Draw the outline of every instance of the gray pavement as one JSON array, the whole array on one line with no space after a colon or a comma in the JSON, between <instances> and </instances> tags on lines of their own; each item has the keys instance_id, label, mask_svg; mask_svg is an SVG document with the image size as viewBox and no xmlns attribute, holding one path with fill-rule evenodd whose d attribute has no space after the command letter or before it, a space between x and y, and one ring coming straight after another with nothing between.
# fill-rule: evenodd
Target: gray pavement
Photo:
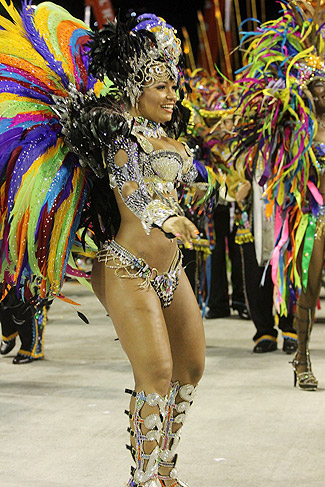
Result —
<instances>
[{"instance_id":1,"label":"gray pavement","mask_svg":"<svg viewBox=\"0 0 325 487\"><path fill-rule=\"evenodd\" d=\"M124 387L132 387L132 374L126 358L118 342L111 322L94 296L78 284L71 281L64 286L63 294L82 303L81 310L89 317L90 325L83 324L71 306L56 300L51 309L45 339L46 359L26 365L12 365L12 359L17 349L0 359L0 487L123 487L128 477L130 462L129 454L124 445L127 441L127 417L122 413L128 404L128 397L123 393ZM206 371L185 427L179 451L179 468L182 478L193 487L323 487L325 483L325 420L324 409L325 395L325 301L313 333L311 346L314 371L321 385L317 392L306 392L293 388L293 373L288 363L291 358L280 350L264 355L252 354L252 337L254 330L252 322L239 319L235 316L225 319L205 320L207 342Z\"/></svg>"}]
</instances>

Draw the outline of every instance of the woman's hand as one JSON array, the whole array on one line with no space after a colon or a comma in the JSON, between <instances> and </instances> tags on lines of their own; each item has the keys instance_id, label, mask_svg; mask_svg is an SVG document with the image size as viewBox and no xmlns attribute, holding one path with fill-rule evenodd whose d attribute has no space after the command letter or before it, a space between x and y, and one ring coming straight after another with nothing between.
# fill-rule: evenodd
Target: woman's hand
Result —
<instances>
[{"instance_id":1,"label":"woman's hand","mask_svg":"<svg viewBox=\"0 0 325 487\"><path fill-rule=\"evenodd\" d=\"M177 216L168 218L162 225L162 230L166 233L171 233L181 240L185 248L189 249L193 249L192 239L197 239L199 235L199 232L195 225L187 218L183 216Z\"/></svg>"}]
</instances>

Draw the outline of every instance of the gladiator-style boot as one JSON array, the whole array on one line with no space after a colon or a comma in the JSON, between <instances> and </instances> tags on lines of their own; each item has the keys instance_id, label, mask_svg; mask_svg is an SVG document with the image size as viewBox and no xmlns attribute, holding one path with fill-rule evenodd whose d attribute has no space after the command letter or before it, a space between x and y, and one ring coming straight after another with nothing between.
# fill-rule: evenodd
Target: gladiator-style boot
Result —
<instances>
[{"instance_id":1,"label":"gladiator-style boot","mask_svg":"<svg viewBox=\"0 0 325 487\"><path fill-rule=\"evenodd\" d=\"M309 349L309 341L313 325L314 313L314 308L306 308L298 304L294 323L294 327L297 331L298 343L298 348L292 363L294 374L294 387L298 383L299 388L311 391L316 390L318 386L318 381L312 372Z\"/></svg>"},{"instance_id":2,"label":"gladiator-style boot","mask_svg":"<svg viewBox=\"0 0 325 487\"><path fill-rule=\"evenodd\" d=\"M182 429L186 416L195 396L197 387L190 384L180 386L179 382L173 382L171 387L167 402L165 421L163 426L161 447L159 457L159 471L158 475L161 487L187 487L187 485L178 478L178 473L176 467L177 456L176 451L181 437Z\"/></svg>"},{"instance_id":3,"label":"gladiator-style boot","mask_svg":"<svg viewBox=\"0 0 325 487\"><path fill-rule=\"evenodd\" d=\"M127 389L125 391L133 396L135 402L131 401L130 411L125 411L130 420L130 427L128 428L131 438L131 444L127 446L131 453L137 467L131 467L131 477L126 485L128 487L161 487L158 477L158 465L159 445L166 406L166 398L161 396L157 393L150 393L146 395L143 391L138 392Z\"/></svg>"}]
</instances>

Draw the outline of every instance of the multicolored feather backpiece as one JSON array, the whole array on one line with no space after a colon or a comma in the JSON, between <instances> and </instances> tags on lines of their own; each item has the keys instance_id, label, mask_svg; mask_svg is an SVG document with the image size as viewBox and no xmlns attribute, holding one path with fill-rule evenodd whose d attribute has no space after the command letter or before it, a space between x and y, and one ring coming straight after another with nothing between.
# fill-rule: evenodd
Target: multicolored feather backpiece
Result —
<instances>
[{"instance_id":1,"label":"multicolored feather backpiece","mask_svg":"<svg viewBox=\"0 0 325 487\"><path fill-rule=\"evenodd\" d=\"M275 214L275 240L272 258L272 273L276 297L275 303L280 313L287 314L287 307L291 308L300 290L306 287L308 276L308 265L302 283L296 267L299 248L304 240L308 226L314 217L310 209L313 197L310 191L311 185L317 190L319 172L312 144L317 125L312 97L308 89L308 83L317 77L325 78L323 25L320 19L319 11L306 2L299 0L295 2L279 2L283 9L283 14L279 19L261 24L255 32L242 33L241 47L246 46L246 65L240 72L236 82L242 89L237 113L239 117L238 136L233 148L235 161L241 155L245 155L247 168L254 177L262 159L264 172L258 183L262 186L266 183L267 217ZM317 204L313 211L317 211Z\"/></svg>"},{"instance_id":2,"label":"multicolored feather backpiece","mask_svg":"<svg viewBox=\"0 0 325 487\"><path fill-rule=\"evenodd\" d=\"M58 112L55 108L57 100L68 99L72 88L82 95L92 90L98 95L103 85L87 74L89 29L86 25L73 17L64 9L50 2L45 2L35 7L24 1L21 13L17 12L10 0L9 6L5 0L0 2L12 20L0 16L0 247L0 278L2 282L22 288L26 282L38 289L41 297L59 295L88 189L86 169L79 164L78 157L72 153L65 142Z\"/></svg>"}]
</instances>

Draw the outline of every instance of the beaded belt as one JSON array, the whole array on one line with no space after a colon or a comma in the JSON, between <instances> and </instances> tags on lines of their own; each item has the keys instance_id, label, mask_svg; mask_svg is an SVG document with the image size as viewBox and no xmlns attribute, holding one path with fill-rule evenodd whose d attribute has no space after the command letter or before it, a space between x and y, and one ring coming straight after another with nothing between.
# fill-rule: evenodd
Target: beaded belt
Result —
<instances>
[{"instance_id":1,"label":"beaded belt","mask_svg":"<svg viewBox=\"0 0 325 487\"><path fill-rule=\"evenodd\" d=\"M138 286L143 289L150 286L154 289L160 300L163 307L168 307L171 303L178 284L182 266L182 254L178 248L168 271L158 275L157 269L148 265L143 259L137 257L114 240L106 243L102 249L97 252L96 257L99 262L104 262L107 267L115 270L115 274L119 277L133 279L140 278L144 280Z\"/></svg>"}]
</instances>

